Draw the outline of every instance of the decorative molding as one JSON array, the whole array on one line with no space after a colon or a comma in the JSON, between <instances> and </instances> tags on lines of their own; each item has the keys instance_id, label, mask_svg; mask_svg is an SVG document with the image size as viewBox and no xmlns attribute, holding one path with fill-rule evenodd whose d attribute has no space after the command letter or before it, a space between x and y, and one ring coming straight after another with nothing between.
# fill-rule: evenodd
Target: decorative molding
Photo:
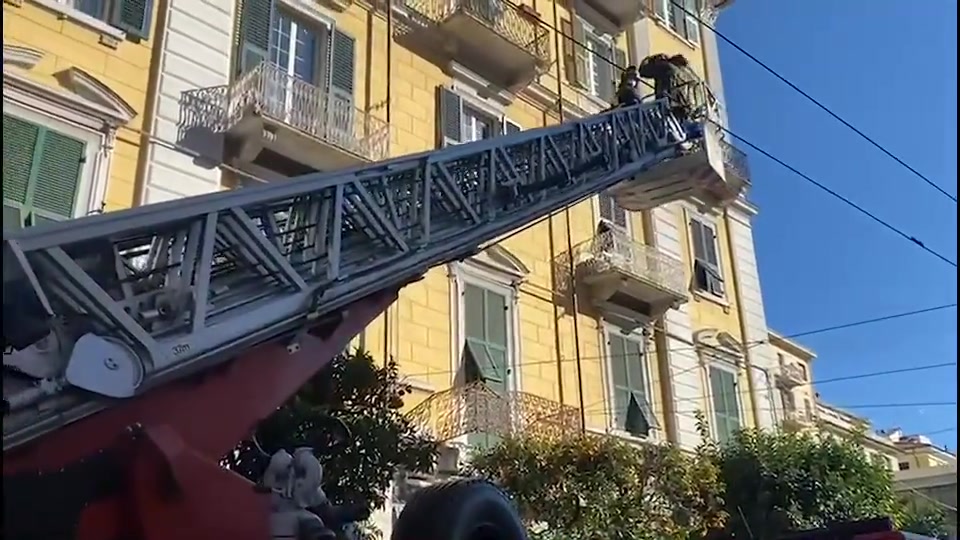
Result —
<instances>
[{"instance_id":1,"label":"decorative molding","mask_svg":"<svg viewBox=\"0 0 960 540\"><path fill-rule=\"evenodd\" d=\"M701 363L706 363L707 359L729 362L740 368L744 355L744 346L732 334L715 328L700 329L693 333L693 338L698 354L701 358Z\"/></svg>"},{"instance_id":2,"label":"decorative molding","mask_svg":"<svg viewBox=\"0 0 960 540\"><path fill-rule=\"evenodd\" d=\"M25 46L9 44L3 44L3 65L6 71L7 65L30 71L42 60L45 55L44 51Z\"/></svg>"},{"instance_id":3,"label":"decorative molding","mask_svg":"<svg viewBox=\"0 0 960 540\"><path fill-rule=\"evenodd\" d=\"M561 101L558 93L537 82L532 83L522 91L522 95L532 101L535 105L539 106L549 113L558 112ZM602 108L599 103L591 103L596 106L596 110L589 110L565 98L562 101L563 110L564 114L576 119L581 119L601 112Z\"/></svg>"},{"instance_id":4,"label":"decorative molding","mask_svg":"<svg viewBox=\"0 0 960 540\"><path fill-rule=\"evenodd\" d=\"M455 83L459 83L465 87L468 88L480 98L486 100L501 107L508 107L516 98L516 94L504 89L497 87L479 75L471 71L460 64L455 62L449 62L447 69L448 73L453 77Z\"/></svg>"},{"instance_id":5,"label":"decorative molding","mask_svg":"<svg viewBox=\"0 0 960 540\"><path fill-rule=\"evenodd\" d=\"M131 120L137 115L137 111L121 97L105 84L92 75L77 67L73 67L57 73L57 78L66 87L82 98L99 104L111 110L115 118L125 124Z\"/></svg>"},{"instance_id":6,"label":"decorative molding","mask_svg":"<svg viewBox=\"0 0 960 540\"><path fill-rule=\"evenodd\" d=\"M500 245L491 245L476 255L470 257L469 262L490 271L502 274L513 278L514 285L525 280L530 272L529 268L516 256L506 248Z\"/></svg>"}]
</instances>

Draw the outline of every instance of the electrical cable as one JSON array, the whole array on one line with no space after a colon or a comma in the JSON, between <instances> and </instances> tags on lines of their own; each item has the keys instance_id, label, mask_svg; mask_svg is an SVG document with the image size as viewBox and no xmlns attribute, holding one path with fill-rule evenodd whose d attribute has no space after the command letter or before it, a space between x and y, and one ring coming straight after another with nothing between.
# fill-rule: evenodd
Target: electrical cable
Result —
<instances>
[{"instance_id":1,"label":"electrical cable","mask_svg":"<svg viewBox=\"0 0 960 540\"><path fill-rule=\"evenodd\" d=\"M903 318L920 315L957 307L957 303L943 305L908 311L846 323L832 325L816 329L785 335L781 337L788 339L803 337L853 328ZM403 377L413 377L448 374L455 373L455 370L434 370L429 372L411 373L403 373ZM581 360L603 360L617 357L618 355L603 354L605 355L580 355ZM529 366L557 363L556 358L547 361L523 362L519 364L518 368ZM669 353L697 351L697 346L671 348L663 352ZM744 346L753 347L769 343L769 340L758 340ZM944 364L931 364L936 367L944 367L950 365L956 365L956 362ZM562 362L576 361L575 359L563 358Z\"/></svg>"},{"instance_id":2,"label":"electrical cable","mask_svg":"<svg viewBox=\"0 0 960 540\"><path fill-rule=\"evenodd\" d=\"M688 16L694 19L702 26L706 28L716 36L779 80L866 141L894 161L956 204L957 197L951 194L928 177L904 161L874 139L869 136L792 82L721 32L675 0L668 0L671 4L681 10Z\"/></svg>"},{"instance_id":3,"label":"electrical cable","mask_svg":"<svg viewBox=\"0 0 960 540\"><path fill-rule=\"evenodd\" d=\"M888 229L953 267L957 269L957 263L944 255L929 247L918 238L908 234L877 215L867 210L847 197L842 195L794 167L755 144L750 142L727 128L716 123L712 122L723 131L733 137L807 181ZM621 71L626 67L618 65L613 60L595 52L584 43L565 33L557 27L546 22L543 18L530 14L528 15L542 25L550 29L560 37L581 48L601 61ZM653 85L646 81L640 81L651 89ZM504 0L508 4L517 7L514 3Z\"/></svg>"}]
</instances>

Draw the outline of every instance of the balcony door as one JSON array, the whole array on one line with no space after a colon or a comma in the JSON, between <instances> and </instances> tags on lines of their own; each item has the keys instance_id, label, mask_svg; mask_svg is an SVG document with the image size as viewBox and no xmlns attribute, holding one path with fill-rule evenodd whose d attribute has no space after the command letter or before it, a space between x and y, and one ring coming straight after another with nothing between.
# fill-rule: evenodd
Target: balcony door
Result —
<instances>
[{"instance_id":1,"label":"balcony door","mask_svg":"<svg viewBox=\"0 0 960 540\"><path fill-rule=\"evenodd\" d=\"M329 29L323 24L310 24L300 21L278 9L272 20L269 53L269 60L273 67L266 76L270 103L274 114L292 126L312 134L322 135L325 123L324 112L326 108L325 97L326 92L321 91L323 80L320 74L324 72L323 58L324 44L329 40Z\"/></svg>"}]
</instances>

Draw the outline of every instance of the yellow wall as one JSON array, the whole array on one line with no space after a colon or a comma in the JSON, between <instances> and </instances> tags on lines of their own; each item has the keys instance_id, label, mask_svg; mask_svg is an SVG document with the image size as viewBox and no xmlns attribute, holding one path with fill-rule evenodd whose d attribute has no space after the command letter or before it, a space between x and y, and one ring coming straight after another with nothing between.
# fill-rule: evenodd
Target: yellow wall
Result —
<instances>
[{"instance_id":1,"label":"yellow wall","mask_svg":"<svg viewBox=\"0 0 960 540\"><path fill-rule=\"evenodd\" d=\"M27 0L23 0L18 7L14 1L4 1L3 35L4 43L26 46L46 53L40 63L28 72L31 77L51 87L59 86L53 74L72 67L77 67L92 75L115 92L138 112L137 116L118 133L105 200L107 210L126 208L132 206L140 141L149 75L152 39L139 42L123 41L115 48L100 43L100 33L86 26Z\"/></svg>"},{"instance_id":2,"label":"yellow wall","mask_svg":"<svg viewBox=\"0 0 960 540\"><path fill-rule=\"evenodd\" d=\"M553 235L547 222L539 223L502 243L532 271L520 289L518 304L520 363L520 383L523 390L585 409L588 427L602 429L607 425L609 414L605 385L607 377L601 321L587 309L575 318L553 304L551 262L568 248L592 237L599 217L593 199L552 217ZM356 6L337 16L338 24L358 38L359 56L372 58L371 76L357 92L367 92L369 108L384 103L390 92L391 154L400 155L436 148L436 86L451 84L451 79L437 66L394 41L390 55L390 71L387 67L386 19L378 14L369 19L365 10ZM404 374L439 391L451 385L452 347L451 281L446 267L431 270L422 281L407 287L389 313L368 327L364 341L375 357L392 356L398 361ZM740 337L737 302L731 285L724 306L704 299L693 302L693 318L696 328L715 327ZM540 85L582 108L592 101L567 81L563 61L556 61L558 32L550 30L552 67L539 78ZM556 123L557 117L546 113L520 96L504 112L526 130ZM656 26L650 32L653 51L686 54L697 72L704 73L702 57L697 51ZM663 426L659 358L650 358L648 372L653 384L652 404ZM718 217L719 246L726 276L733 276L725 223ZM553 4L539 0L536 7L542 20L553 26ZM634 239L643 242L643 219L639 213L630 216ZM563 7L557 7L558 20L569 20L571 14ZM625 34L617 38L620 49L627 50ZM416 390L412 401L423 399L429 394ZM741 399L746 412L750 410L750 396ZM754 425L752 415L745 413L748 425ZM741 388L747 388L746 374L742 375ZM373 112L385 118L385 107ZM371 35L374 51L366 51ZM574 341L574 323L579 337L579 344ZM688 269L692 266L688 255L685 261ZM581 404L579 381L583 380ZM680 230L689 229L684 221Z\"/></svg>"}]
</instances>

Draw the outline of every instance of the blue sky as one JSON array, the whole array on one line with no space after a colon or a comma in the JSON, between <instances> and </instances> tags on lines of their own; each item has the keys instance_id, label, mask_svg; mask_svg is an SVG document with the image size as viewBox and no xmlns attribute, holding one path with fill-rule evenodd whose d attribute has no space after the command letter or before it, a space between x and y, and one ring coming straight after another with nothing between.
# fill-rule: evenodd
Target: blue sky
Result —
<instances>
[{"instance_id":1,"label":"blue sky","mask_svg":"<svg viewBox=\"0 0 960 540\"><path fill-rule=\"evenodd\" d=\"M950 0L810 0L798 1L738 0L719 17L719 30L950 192L957 194L957 25L957 3ZM750 155L754 186L751 197L761 208L754 231L769 326L787 334L957 301L957 271L755 152ZM956 262L957 256L957 206L726 44L719 43L732 130L880 216ZM809 337L800 340L818 353L813 378L824 379L957 360L957 311L951 310ZM957 401L957 370L953 367L820 385L818 389L825 399L838 405ZM878 428L899 426L910 432L935 432L958 426L955 406L852 409L871 418ZM957 449L956 429L931 436L936 442Z\"/></svg>"}]
</instances>

